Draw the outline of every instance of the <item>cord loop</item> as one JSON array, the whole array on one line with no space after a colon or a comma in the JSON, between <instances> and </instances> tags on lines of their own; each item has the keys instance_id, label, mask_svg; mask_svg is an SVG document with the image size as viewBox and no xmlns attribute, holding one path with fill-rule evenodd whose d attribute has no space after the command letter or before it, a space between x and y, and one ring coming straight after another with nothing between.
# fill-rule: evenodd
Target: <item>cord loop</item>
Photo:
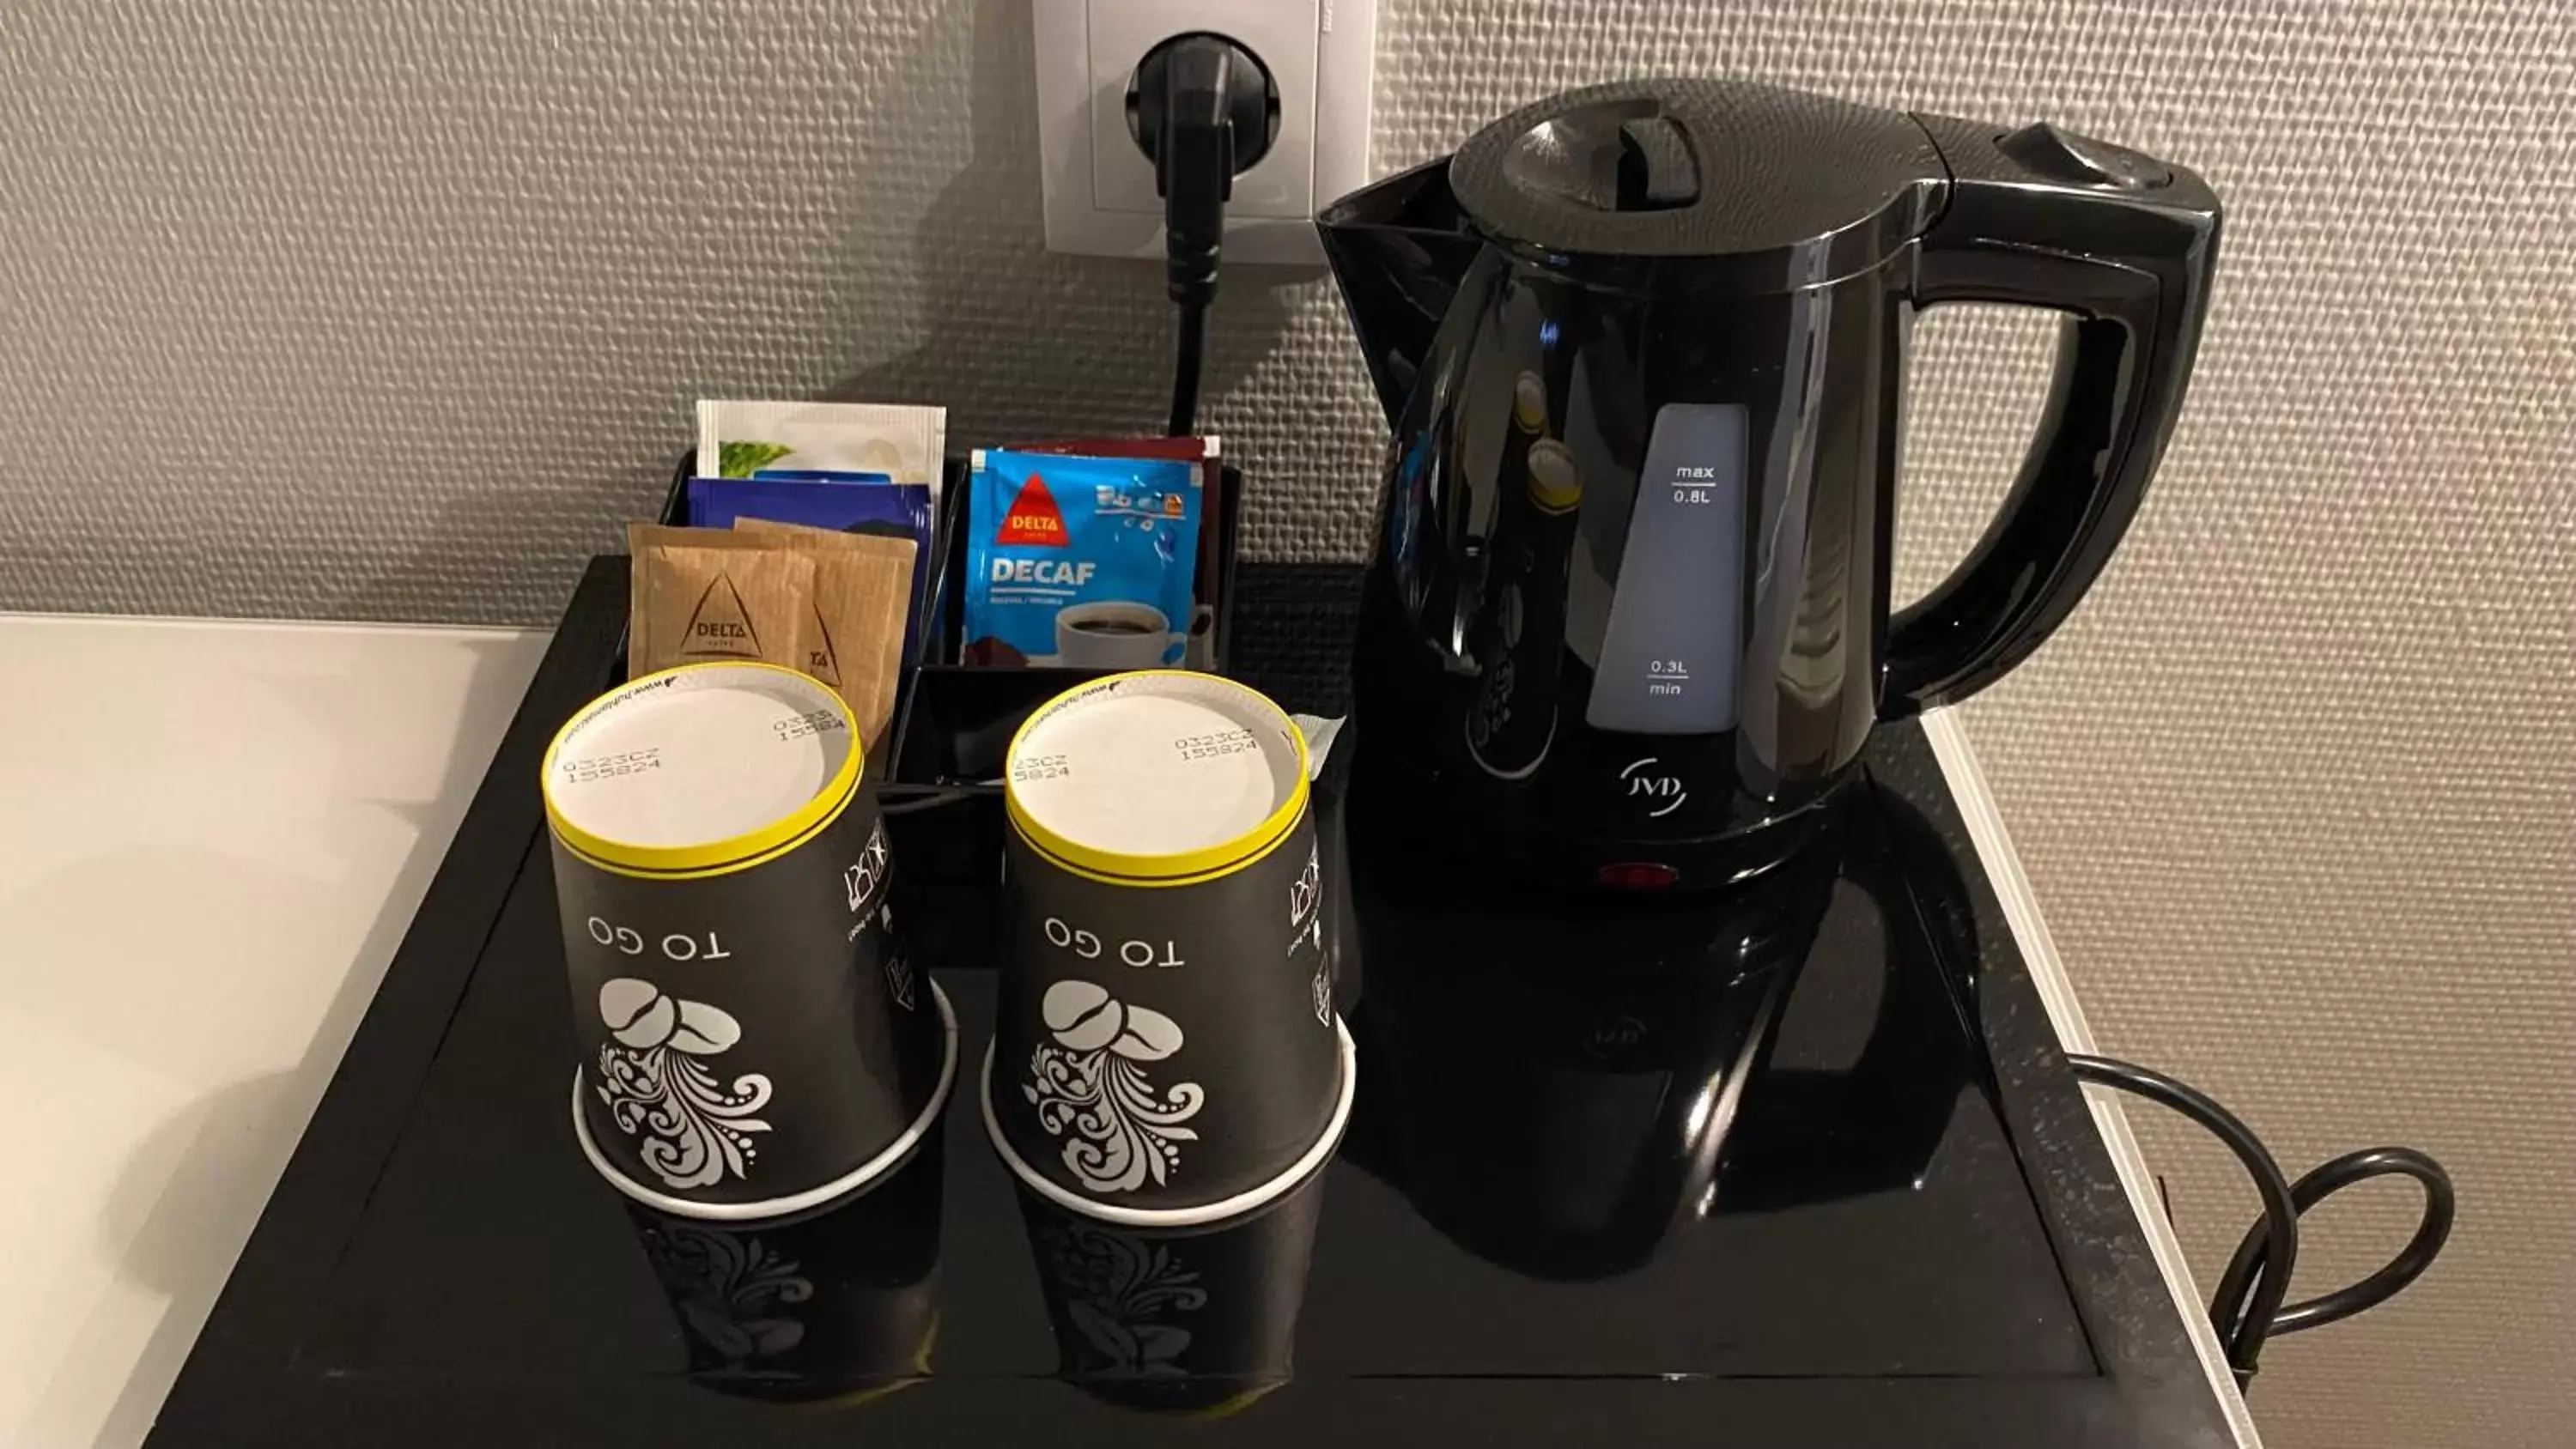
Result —
<instances>
[{"instance_id":1,"label":"cord loop","mask_svg":"<svg viewBox=\"0 0 2576 1449\"><path fill-rule=\"evenodd\" d=\"M2449 1174L2429 1155L2406 1147L2376 1147L2339 1156L2289 1184L2276 1160L2240 1119L2206 1094L2160 1071L2101 1056L2069 1054L2066 1061L2080 1080L2140 1096L2176 1111L2217 1136L2247 1169L2263 1202L2263 1217L2240 1242L2213 1296L2209 1314L2241 1389L2251 1384L2266 1339L2345 1319L2383 1303L2419 1278L2444 1247L2455 1215L2455 1196ZM2282 1306L2296 1264L2301 1214L2327 1197L2362 1180L2391 1175L2410 1176L2425 1188L2425 1207L2417 1232L2394 1259L2358 1282L2311 1300Z\"/></svg>"}]
</instances>

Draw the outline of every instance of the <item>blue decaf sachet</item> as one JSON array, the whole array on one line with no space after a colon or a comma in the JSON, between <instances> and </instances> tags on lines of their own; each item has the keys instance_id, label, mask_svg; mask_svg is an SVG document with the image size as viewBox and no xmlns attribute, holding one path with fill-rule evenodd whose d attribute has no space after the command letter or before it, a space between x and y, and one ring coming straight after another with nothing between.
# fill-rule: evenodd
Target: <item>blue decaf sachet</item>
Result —
<instances>
[{"instance_id":1,"label":"blue decaf sachet","mask_svg":"<svg viewBox=\"0 0 2576 1449\"><path fill-rule=\"evenodd\" d=\"M1202 497L1199 466L1186 460L1053 455L995 449L973 454L965 599L965 663L1107 669L1153 668L1178 663L1199 620L1192 594Z\"/></svg>"},{"instance_id":2,"label":"blue decaf sachet","mask_svg":"<svg viewBox=\"0 0 2576 1449\"><path fill-rule=\"evenodd\" d=\"M907 619L904 660L919 660L929 598L938 564L932 489L920 483L891 484L883 474L801 471L764 473L748 478L693 478L686 484L685 501L689 523L702 528L731 528L739 519L750 518L913 540L917 547Z\"/></svg>"}]
</instances>

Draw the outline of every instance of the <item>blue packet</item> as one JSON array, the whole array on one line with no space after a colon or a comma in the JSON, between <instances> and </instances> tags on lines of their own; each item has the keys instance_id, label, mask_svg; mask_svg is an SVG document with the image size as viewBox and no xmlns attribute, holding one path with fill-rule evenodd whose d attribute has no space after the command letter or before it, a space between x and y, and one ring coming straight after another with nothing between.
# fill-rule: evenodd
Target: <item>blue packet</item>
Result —
<instances>
[{"instance_id":1,"label":"blue packet","mask_svg":"<svg viewBox=\"0 0 2576 1449\"><path fill-rule=\"evenodd\" d=\"M852 472L825 470L761 469L750 474L752 479L870 485L884 485L893 483L892 475L876 472ZM712 481L739 481L718 478Z\"/></svg>"},{"instance_id":2,"label":"blue packet","mask_svg":"<svg viewBox=\"0 0 2576 1449\"><path fill-rule=\"evenodd\" d=\"M938 569L933 498L928 484L892 484L883 474L784 471L745 478L693 478L686 483L684 499L688 522L697 527L729 528L742 517L914 540L916 544L913 596L908 609L904 658L907 664L919 660L931 590Z\"/></svg>"},{"instance_id":3,"label":"blue packet","mask_svg":"<svg viewBox=\"0 0 2576 1449\"><path fill-rule=\"evenodd\" d=\"M759 475L749 478L695 477L686 482L685 499L688 521L691 526L726 528L740 516L908 538L915 523L916 504L925 532L929 510L927 485L894 485L882 474L799 472Z\"/></svg>"},{"instance_id":4,"label":"blue packet","mask_svg":"<svg viewBox=\"0 0 2576 1449\"><path fill-rule=\"evenodd\" d=\"M1154 668L1180 662L1192 632L1199 627L1192 594L1200 522L1201 472L1198 463L1176 459L1087 457L998 450L976 451L971 479L965 613L966 662L1044 665L1104 669Z\"/></svg>"}]
</instances>

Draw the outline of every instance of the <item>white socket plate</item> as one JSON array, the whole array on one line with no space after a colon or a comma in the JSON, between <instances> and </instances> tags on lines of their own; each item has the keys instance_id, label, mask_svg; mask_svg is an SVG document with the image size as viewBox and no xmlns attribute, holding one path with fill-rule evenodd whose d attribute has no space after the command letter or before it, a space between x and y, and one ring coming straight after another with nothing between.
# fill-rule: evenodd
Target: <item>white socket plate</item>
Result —
<instances>
[{"instance_id":1,"label":"white socket plate","mask_svg":"<svg viewBox=\"0 0 2576 1449\"><path fill-rule=\"evenodd\" d=\"M1160 259L1163 255L1161 208L1150 164L1127 134L1124 99L1135 63L1153 45L1170 36L1205 30L1234 38L1262 58L1282 96L1279 131L1267 156L1235 179L1224 235L1227 260L1313 264L1323 260L1311 219L1317 209L1367 183L1377 0L1032 0L1046 243L1055 252Z\"/></svg>"}]
</instances>

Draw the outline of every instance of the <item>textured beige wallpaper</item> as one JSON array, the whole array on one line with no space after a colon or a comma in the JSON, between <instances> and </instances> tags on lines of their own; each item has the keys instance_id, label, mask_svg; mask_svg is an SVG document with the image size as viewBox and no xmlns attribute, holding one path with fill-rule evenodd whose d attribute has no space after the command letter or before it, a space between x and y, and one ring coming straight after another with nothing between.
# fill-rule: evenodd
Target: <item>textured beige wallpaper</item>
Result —
<instances>
[{"instance_id":1,"label":"textured beige wallpaper","mask_svg":"<svg viewBox=\"0 0 2576 1449\"><path fill-rule=\"evenodd\" d=\"M2005 121L2045 115L2193 163L2226 195L2233 229L2188 419L2124 554L2061 638L1968 717L2044 905L2106 1045L2180 1070L2235 1102L2294 1164L2382 1139L2425 1144L2456 1170L2465 1207L2451 1256L2397 1306L2277 1347L2253 1402L2275 1449L2564 1446L2576 1417L2576 771L2576 33L2576 5L2510 0L2085 5L2043 0L1627 0L1582 5L1391 0L1382 22L1377 159L1387 169L1448 147L1483 117L1561 85L1650 71L1728 72ZM1165 312L1155 269L1042 254L1025 13L1014 0L206 3L21 0L0 10L0 437L0 606L533 621L551 616L582 557L656 495L693 395L823 392L948 401L959 439L1150 425L1164 393ZM1230 275L1218 317L1214 419L1257 469L1251 547L1271 556L1354 554L1376 454L1375 418L1331 300L1309 277ZM1971 540L2016 456L2037 396L2041 334L2018 318L1937 315L1927 322L1907 505L1908 579L1918 587ZM2222 1155L2140 1111L2197 1264L2210 1279L2253 1206ZM2303 1288L2349 1275L2402 1239L2412 1206L2395 1187L2316 1215Z\"/></svg>"}]
</instances>

